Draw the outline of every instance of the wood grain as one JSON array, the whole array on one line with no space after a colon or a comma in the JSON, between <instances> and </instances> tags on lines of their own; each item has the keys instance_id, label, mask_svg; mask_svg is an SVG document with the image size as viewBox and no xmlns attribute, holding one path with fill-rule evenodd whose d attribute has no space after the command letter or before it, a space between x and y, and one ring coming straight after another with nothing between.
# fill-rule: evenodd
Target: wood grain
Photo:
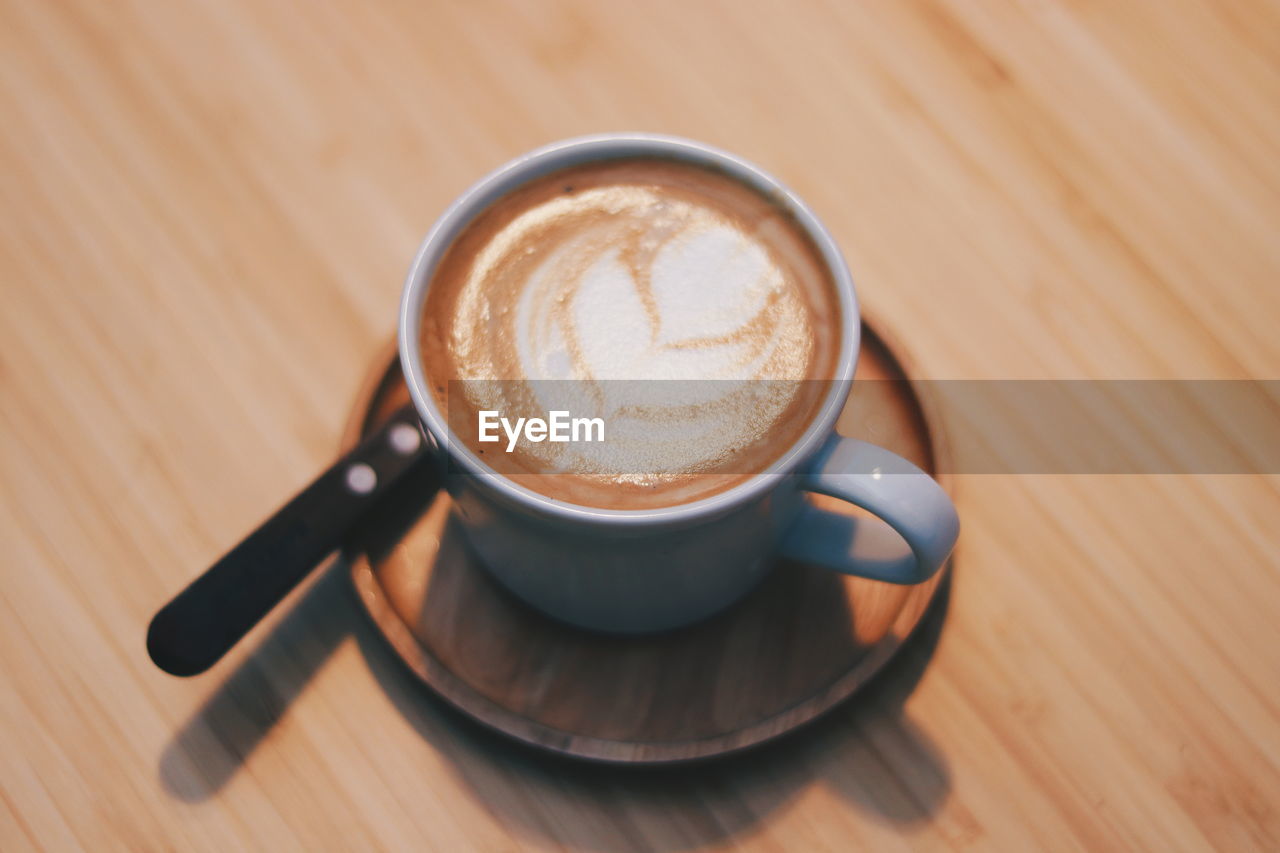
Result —
<instances>
[{"instance_id":1,"label":"wood grain","mask_svg":"<svg viewBox=\"0 0 1280 853\"><path fill-rule=\"evenodd\" d=\"M342 576L323 574L219 669L193 682L163 677L143 655L143 628L155 608L320 468L333 453L352 393L392 325L401 280L417 241L447 202L484 170L534 145L581 132L637 128L701 138L756 160L798 189L831 227L854 269L863 303L908 345L928 378L1274 378L1280 374L1280 7L1266 0L785 3L440 3L126 2L0 1L0 539L8 550L0 579L0 849L104 848L767 849L1045 848L1274 849L1280 845L1280 480L1270 477L961 477L959 576L940 635L828 724L776 750L691 772L637 775L544 761L476 731L421 692L365 625Z\"/></svg>"}]
</instances>

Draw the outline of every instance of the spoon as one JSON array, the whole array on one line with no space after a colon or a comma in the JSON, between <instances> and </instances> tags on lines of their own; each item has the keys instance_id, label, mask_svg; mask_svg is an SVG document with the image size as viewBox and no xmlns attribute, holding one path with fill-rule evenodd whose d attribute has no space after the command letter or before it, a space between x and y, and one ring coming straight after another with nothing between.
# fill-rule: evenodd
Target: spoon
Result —
<instances>
[{"instance_id":1,"label":"spoon","mask_svg":"<svg viewBox=\"0 0 1280 853\"><path fill-rule=\"evenodd\" d=\"M429 445L411 404L396 411L387 422L336 462L156 613L148 628L146 643L151 660L163 671L179 676L197 675L212 666L340 544L355 524L397 483L412 472L431 474Z\"/></svg>"}]
</instances>

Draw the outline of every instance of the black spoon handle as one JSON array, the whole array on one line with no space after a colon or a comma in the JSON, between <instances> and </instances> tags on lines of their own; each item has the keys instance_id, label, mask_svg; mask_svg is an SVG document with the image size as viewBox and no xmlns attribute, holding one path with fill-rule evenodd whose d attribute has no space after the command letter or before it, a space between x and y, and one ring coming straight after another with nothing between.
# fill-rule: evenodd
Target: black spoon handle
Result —
<instances>
[{"instance_id":1,"label":"black spoon handle","mask_svg":"<svg viewBox=\"0 0 1280 853\"><path fill-rule=\"evenodd\" d=\"M256 624L327 555L337 548L354 523L405 474L422 464L432 455L412 406L404 406L386 424L332 466L160 610L150 623L146 645L153 662L165 672L181 676L197 675L210 667Z\"/></svg>"}]
</instances>

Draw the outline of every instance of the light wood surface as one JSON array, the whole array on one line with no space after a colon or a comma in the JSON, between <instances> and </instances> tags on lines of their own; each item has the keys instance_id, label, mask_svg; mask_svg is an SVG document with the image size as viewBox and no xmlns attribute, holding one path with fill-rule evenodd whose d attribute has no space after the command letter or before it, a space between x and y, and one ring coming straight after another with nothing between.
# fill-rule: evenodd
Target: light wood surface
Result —
<instances>
[{"instance_id":1,"label":"light wood surface","mask_svg":"<svg viewBox=\"0 0 1280 853\"><path fill-rule=\"evenodd\" d=\"M949 611L934 640L819 728L761 754L699 769L640 774L547 761L476 730L423 693L364 622L344 576L324 574L220 667L195 681L167 678L146 661L142 634L152 611L330 459L359 380L392 327L401 280L417 241L447 202L484 170L536 144L583 132L626 128L678 133L731 148L774 171L812 202L844 247L867 305L932 378L1276 378L1280 365L1280 6L1260 0L1101 2L562 3L2 2L0 6L0 529L0 849L434 848L443 850L687 848L1277 849L1280 841L1280 481L1275 477L975 476L959 480L963 532Z\"/></svg>"}]
</instances>

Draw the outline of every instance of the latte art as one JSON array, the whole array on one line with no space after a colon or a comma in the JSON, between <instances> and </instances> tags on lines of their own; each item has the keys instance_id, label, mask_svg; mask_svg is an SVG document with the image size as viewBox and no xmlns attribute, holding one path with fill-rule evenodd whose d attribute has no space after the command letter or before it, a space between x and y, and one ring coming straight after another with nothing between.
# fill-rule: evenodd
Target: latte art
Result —
<instances>
[{"instance_id":1,"label":"latte art","mask_svg":"<svg viewBox=\"0 0 1280 853\"><path fill-rule=\"evenodd\" d=\"M802 303L763 247L712 211L683 200L669 199L647 187L606 187L552 200L516 218L477 260L459 299L452 341L458 366L474 377L518 377L548 379L699 379L804 378L812 348ZM499 281L515 307L494 323L491 293Z\"/></svg>"},{"instance_id":2,"label":"latte art","mask_svg":"<svg viewBox=\"0 0 1280 853\"><path fill-rule=\"evenodd\" d=\"M810 380L830 378L837 335L834 289L812 245L784 211L746 186L722 175L673 161L631 160L578 167L540 179L504 198L480 216L456 239L433 278L426 309L423 346L429 375L455 434L470 442L481 409L519 416L556 410L605 419L611 440L593 445L538 444L522 447L502 473L540 476L535 489L570 501L595 505L668 505L719 491L763 468L808 426L822 391Z\"/></svg>"}]
</instances>

